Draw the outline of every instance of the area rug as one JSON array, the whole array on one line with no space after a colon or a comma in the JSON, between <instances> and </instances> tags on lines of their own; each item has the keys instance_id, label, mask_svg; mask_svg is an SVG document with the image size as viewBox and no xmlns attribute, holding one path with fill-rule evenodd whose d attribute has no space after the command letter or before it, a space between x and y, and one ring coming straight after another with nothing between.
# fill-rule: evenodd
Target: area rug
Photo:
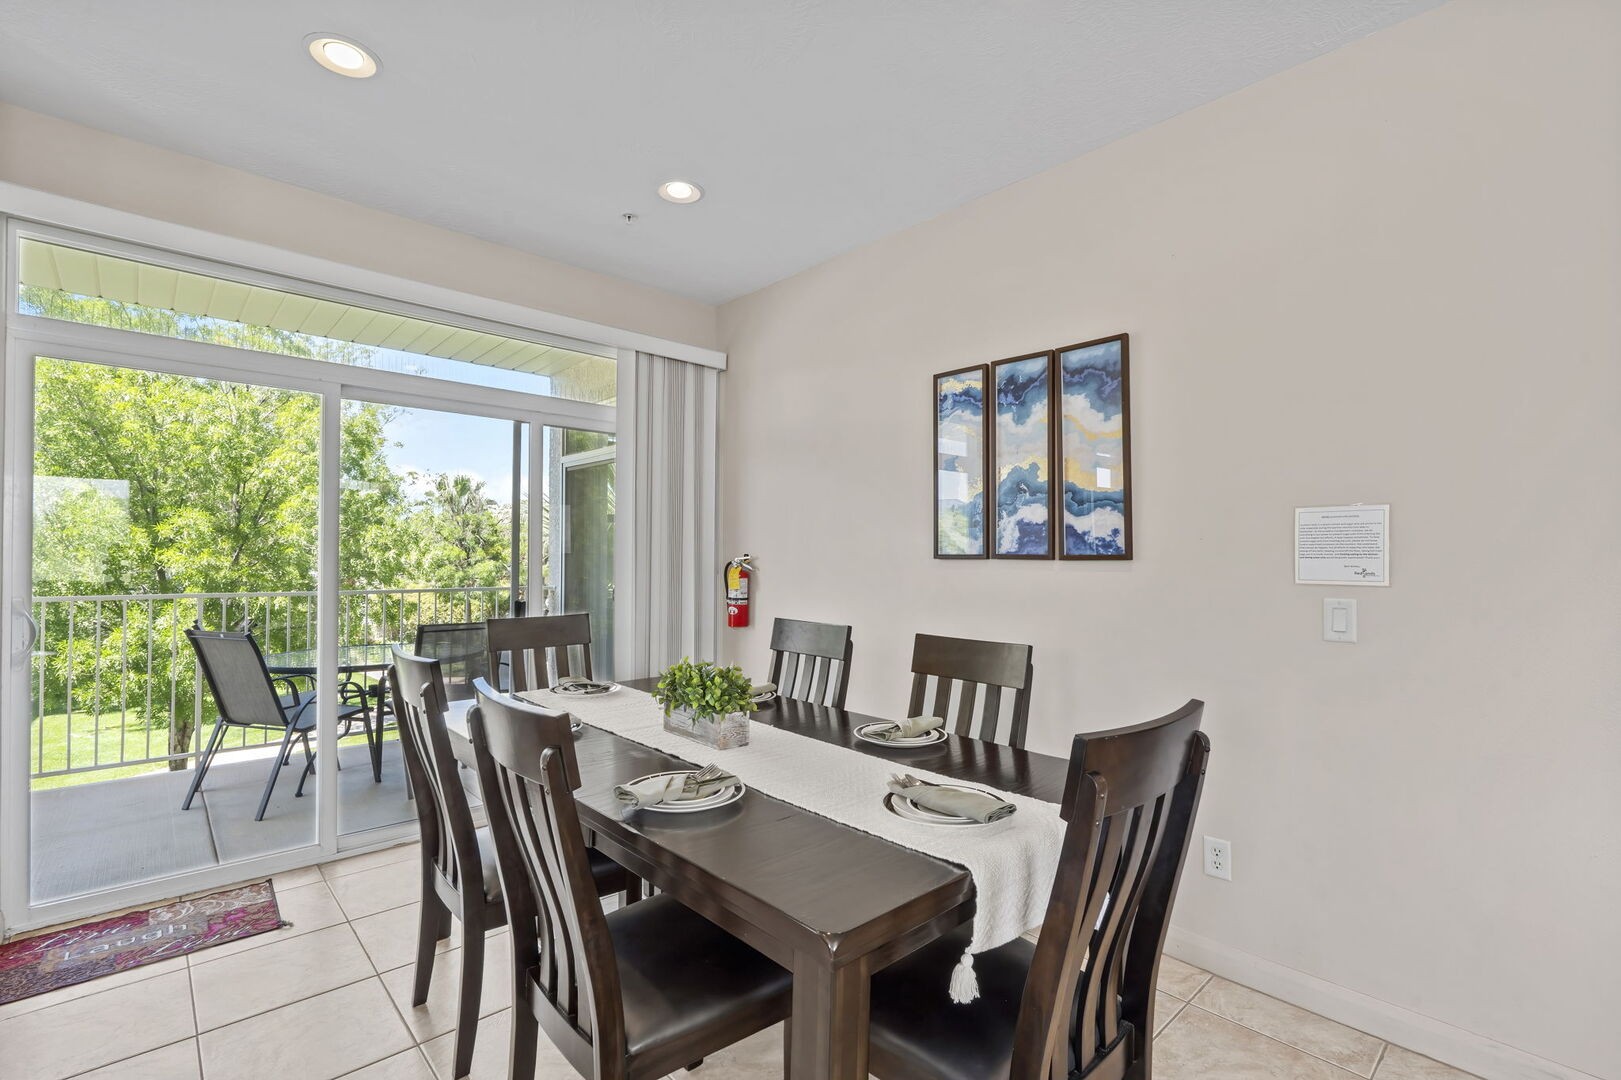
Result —
<instances>
[{"instance_id":1,"label":"area rug","mask_svg":"<svg viewBox=\"0 0 1621 1080\"><path fill-rule=\"evenodd\" d=\"M265 933L284 926L270 881L265 881L41 934L0 945L0 1005L197 951L204 948Z\"/></svg>"}]
</instances>

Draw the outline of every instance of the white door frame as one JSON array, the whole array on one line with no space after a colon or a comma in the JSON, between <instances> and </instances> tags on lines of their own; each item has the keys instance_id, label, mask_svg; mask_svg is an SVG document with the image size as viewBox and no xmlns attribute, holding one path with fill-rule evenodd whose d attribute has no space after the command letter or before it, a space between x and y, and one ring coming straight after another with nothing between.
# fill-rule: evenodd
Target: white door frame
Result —
<instances>
[{"instance_id":1,"label":"white door frame","mask_svg":"<svg viewBox=\"0 0 1621 1080\"><path fill-rule=\"evenodd\" d=\"M5 666L0 702L0 933L22 930L278 872L396 841L415 832L415 821L340 836L336 792L336 698L328 694L318 703L317 830L314 842L271 855L121 886L83 896L36 904L31 898L29 744L32 680L13 677L18 663L28 672L28 656L16 654L29 637L16 612L32 610L33 358L44 355L105 365L268 386L315 394L321 398L317 608L318 676L323 685L335 684L337 675L339 480L342 402L347 399L521 421L530 424L531 494L540 472L542 433L547 426L612 433L618 425L613 407L198 342L25 315L16 312L17 278L14 255L20 227L14 222L5 230L4 373L0 380L0 596L0 657ZM530 497L529 582L539 583L540 499Z\"/></svg>"}]
</instances>

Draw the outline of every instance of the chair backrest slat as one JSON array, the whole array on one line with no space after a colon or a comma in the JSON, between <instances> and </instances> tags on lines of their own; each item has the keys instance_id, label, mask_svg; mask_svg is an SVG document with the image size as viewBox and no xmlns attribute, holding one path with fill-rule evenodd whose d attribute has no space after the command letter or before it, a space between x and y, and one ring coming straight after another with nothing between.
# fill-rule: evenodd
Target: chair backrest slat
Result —
<instances>
[{"instance_id":1,"label":"chair backrest slat","mask_svg":"<svg viewBox=\"0 0 1621 1080\"><path fill-rule=\"evenodd\" d=\"M853 649L850 626L778 618L774 620L770 647L772 655L768 678L777 685L779 695L833 708L843 708L846 700L848 669Z\"/></svg>"},{"instance_id":2,"label":"chair backrest slat","mask_svg":"<svg viewBox=\"0 0 1621 1080\"><path fill-rule=\"evenodd\" d=\"M256 640L249 632L207 631L195 624L184 631L193 647L222 719L230 725L272 728L286 728L287 718Z\"/></svg>"},{"instance_id":3,"label":"chair backrest slat","mask_svg":"<svg viewBox=\"0 0 1621 1080\"><path fill-rule=\"evenodd\" d=\"M1062 813L1068 824L1059 868L1024 990L1016 1031L1011 1076L1017 1080L1039 1080L1068 1075L1150 1075L1154 985L1170 915L1201 792L1210 743L1199 729L1204 703L1192 700L1175 712L1147 724L1075 738Z\"/></svg>"},{"instance_id":4,"label":"chair backrest slat","mask_svg":"<svg viewBox=\"0 0 1621 1080\"><path fill-rule=\"evenodd\" d=\"M542 1027L579 1072L599 1076L595 1069L627 1054L618 965L590 868L589 857L573 794L581 783L568 714L545 710L497 695L486 679L475 683L477 703L467 716L483 787L489 795L491 832L496 849L518 973L530 972L549 1009L541 1016Z\"/></svg>"},{"instance_id":5,"label":"chair backrest slat","mask_svg":"<svg viewBox=\"0 0 1621 1080\"><path fill-rule=\"evenodd\" d=\"M1023 747L1033 671L1031 647L1027 645L941 637L919 633L915 639L912 666L914 677L909 715L922 715L928 680L935 679L935 695L931 715L950 720L950 700L953 689L961 685L959 705L953 729L956 734ZM1002 689L1014 691L1012 710L1005 737L1000 736ZM985 696L979 731L971 731L974 700L981 690Z\"/></svg>"},{"instance_id":6,"label":"chair backrest slat","mask_svg":"<svg viewBox=\"0 0 1621 1080\"><path fill-rule=\"evenodd\" d=\"M490 656L488 670L503 670L502 665L510 662L510 689L516 691L549 688L558 679L572 675L593 679L590 618L587 612L561 615L487 620L485 625ZM577 665L572 659L571 651L579 648Z\"/></svg>"}]
</instances>

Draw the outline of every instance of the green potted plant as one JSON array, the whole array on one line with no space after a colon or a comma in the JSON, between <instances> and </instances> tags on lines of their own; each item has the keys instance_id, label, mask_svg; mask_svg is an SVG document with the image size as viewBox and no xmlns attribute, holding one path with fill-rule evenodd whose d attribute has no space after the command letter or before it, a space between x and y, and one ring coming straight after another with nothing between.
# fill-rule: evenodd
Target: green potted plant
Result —
<instances>
[{"instance_id":1,"label":"green potted plant","mask_svg":"<svg viewBox=\"0 0 1621 1080\"><path fill-rule=\"evenodd\" d=\"M651 696L664 707L664 727L668 730L694 739L714 749L724 749L747 745L749 740L748 714L755 710L751 680L736 666L722 667L710 662L695 662L684 658L661 674Z\"/></svg>"}]
</instances>

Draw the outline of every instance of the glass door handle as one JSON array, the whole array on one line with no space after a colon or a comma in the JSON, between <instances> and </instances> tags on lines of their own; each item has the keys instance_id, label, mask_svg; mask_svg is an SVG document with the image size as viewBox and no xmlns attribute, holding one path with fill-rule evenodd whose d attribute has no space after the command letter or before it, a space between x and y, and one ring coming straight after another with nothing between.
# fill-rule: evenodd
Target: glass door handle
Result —
<instances>
[{"instance_id":1,"label":"glass door handle","mask_svg":"<svg viewBox=\"0 0 1621 1080\"><path fill-rule=\"evenodd\" d=\"M37 643L39 638L39 625L26 608L19 606L14 609L15 614L21 618L26 625L25 641L19 649L14 650L12 659L14 663L26 661Z\"/></svg>"}]
</instances>

